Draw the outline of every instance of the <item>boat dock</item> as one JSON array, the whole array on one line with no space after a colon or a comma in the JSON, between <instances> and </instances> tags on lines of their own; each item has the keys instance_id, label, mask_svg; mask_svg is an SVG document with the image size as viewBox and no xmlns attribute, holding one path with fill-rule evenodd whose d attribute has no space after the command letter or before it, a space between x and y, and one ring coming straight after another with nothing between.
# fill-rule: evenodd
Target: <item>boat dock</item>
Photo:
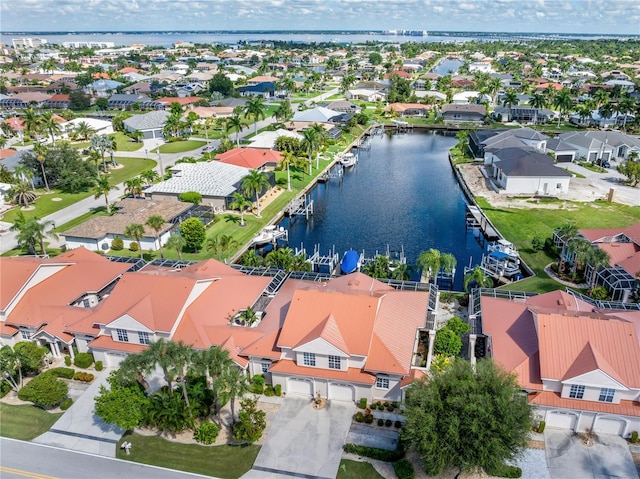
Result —
<instances>
[{"instance_id":1,"label":"boat dock","mask_svg":"<svg viewBox=\"0 0 640 479\"><path fill-rule=\"evenodd\" d=\"M478 228L488 240L496 240L501 237L498 232L490 222L479 207L474 205L467 205L466 220L466 224L467 228Z\"/></svg>"},{"instance_id":2,"label":"boat dock","mask_svg":"<svg viewBox=\"0 0 640 479\"><path fill-rule=\"evenodd\" d=\"M292 218L299 215L304 215L307 220L311 214L313 216L313 199L311 199L309 195L304 194L295 198L285 207L284 211L284 215Z\"/></svg>"},{"instance_id":3,"label":"boat dock","mask_svg":"<svg viewBox=\"0 0 640 479\"><path fill-rule=\"evenodd\" d=\"M339 263L340 262L338 253L335 252L335 247L331 250L328 251L327 255L322 255L320 251L320 245L316 244L314 247L314 251L312 255L307 258L307 262L311 263L313 272L333 274L337 271ZM296 248L294 253L297 255L302 253L306 254L303 244L300 249Z\"/></svg>"},{"instance_id":4,"label":"boat dock","mask_svg":"<svg viewBox=\"0 0 640 479\"><path fill-rule=\"evenodd\" d=\"M413 125L408 122L394 119L390 121L396 128L398 132L402 132L409 131L413 129Z\"/></svg>"},{"instance_id":5,"label":"boat dock","mask_svg":"<svg viewBox=\"0 0 640 479\"><path fill-rule=\"evenodd\" d=\"M249 247L256 247L268 244L270 243L275 245L279 240L288 241L288 230L282 227L278 227L275 225L269 225L264 228L251 239L249 243Z\"/></svg>"}]
</instances>

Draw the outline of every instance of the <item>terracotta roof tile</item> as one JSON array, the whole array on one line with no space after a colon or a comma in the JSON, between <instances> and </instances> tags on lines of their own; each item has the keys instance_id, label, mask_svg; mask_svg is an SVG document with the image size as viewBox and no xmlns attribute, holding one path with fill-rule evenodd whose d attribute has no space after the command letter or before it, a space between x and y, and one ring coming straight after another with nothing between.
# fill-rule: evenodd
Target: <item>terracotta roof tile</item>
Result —
<instances>
[{"instance_id":1,"label":"terracotta roof tile","mask_svg":"<svg viewBox=\"0 0 640 479\"><path fill-rule=\"evenodd\" d=\"M558 393L550 391L532 393L529 396L529 403L542 406L555 407L578 410L584 410L604 413L616 415L635 416L640 416L640 402L627 400L621 400L619 404L564 398Z\"/></svg>"},{"instance_id":2,"label":"terracotta roof tile","mask_svg":"<svg viewBox=\"0 0 640 479\"><path fill-rule=\"evenodd\" d=\"M609 264L613 266L620 264L626 260L632 258L640 252L640 245L633 243L598 243L598 247L608 254L610 259Z\"/></svg>"},{"instance_id":3,"label":"terracotta roof tile","mask_svg":"<svg viewBox=\"0 0 640 479\"><path fill-rule=\"evenodd\" d=\"M41 261L35 258L19 257L0 257L0 310L6 309L10 302L18 293L27 281L35 272L39 268Z\"/></svg>"},{"instance_id":4,"label":"terracotta roof tile","mask_svg":"<svg viewBox=\"0 0 640 479\"><path fill-rule=\"evenodd\" d=\"M625 382L614 369L610 365L606 359L592 346L590 342L587 343L583 349L578 355L573 363L566 372L562 380L566 381L598 369L607 374L615 380L622 384Z\"/></svg>"},{"instance_id":5,"label":"terracotta roof tile","mask_svg":"<svg viewBox=\"0 0 640 479\"><path fill-rule=\"evenodd\" d=\"M248 357L262 357L272 359L280 359L281 353L279 349L275 345L279 330L276 330L266 334L244 348L243 349L241 354Z\"/></svg>"},{"instance_id":6,"label":"terracotta roof tile","mask_svg":"<svg viewBox=\"0 0 640 479\"><path fill-rule=\"evenodd\" d=\"M283 158L282 153L273 150L253 148L235 148L226 152L216 156L216 160L225 163L252 169L257 169L262 167L268 163L273 163L278 164Z\"/></svg>"},{"instance_id":7,"label":"terracotta roof tile","mask_svg":"<svg viewBox=\"0 0 640 479\"><path fill-rule=\"evenodd\" d=\"M366 384L374 384L376 379L375 375L369 373L363 372L359 369L351 368L345 371L335 370L298 366L294 361L288 360L281 360L271 365L269 371L275 373L281 373L309 377L314 377L318 378L329 379Z\"/></svg>"},{"instance_id":8,"label":"terracotta roof tile","mask_svg":"<svg viewBox=\"0 0 640 479\"><path fill-rule=\"evenodd\" d=\"M105 336L100 336L89 343L89 347L92 349L105 350L109 351L110 350L131 353L138 353L144 351L149 346L135 343L129 343L114 341L111 336Z\"/></svg>"},{"instance_id":9,"label":"terracotta roof tile","mask_svg":"<svg viewBox=\"0 0 640 479\"><path fill-rule=\"evenodd\" d=\"M302 346L318 338L322 338L347 355L349 355L349 350L347 345L333 314L329 314L326 319L322 321L302 339L299 342L294 348Z\"/></svg>"}]
</instances>

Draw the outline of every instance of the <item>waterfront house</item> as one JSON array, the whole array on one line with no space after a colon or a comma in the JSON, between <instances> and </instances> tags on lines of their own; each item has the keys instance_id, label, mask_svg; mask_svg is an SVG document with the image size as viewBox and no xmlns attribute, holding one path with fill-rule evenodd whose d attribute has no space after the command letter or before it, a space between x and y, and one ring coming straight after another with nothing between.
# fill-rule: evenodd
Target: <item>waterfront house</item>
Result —
<instances>
[{"instance_id":1,"label":"waterfront house","mask_svg":"<svg viewBox=\"0 0 640 479\"><path fill-rule=\"evenodd\" d=\"M480 159L485 159L485 163L490 163L490 152L498 150L502 148L527 146L535 148L544 153L549 137L528 127L524 128L512 129L507 130L501 129L497 129L472 131L469 135L469 147L475 158Z\"/></svg>"},{"instance_id":2,"label":"waterfront house","mask_svg":"<svg viewBox=\"0 0 640 479\"><path fill-rule=\"evenodd\" d=\"M143 139L162 138L164 125L169 115L169 112L162 110L158 110L139 115L135 115L124 120L124 127L126 132L131 132L140 131L143 135Z\"/></svg>"},{"instance_id":3,"label":"waterfront house","mask_svg":"<svg viewBox=\"0 0 640 479\"><path fill-rule=\"evenodd\" d=\"M428 105L413 103L391 103L384 109L387 111L396 112L399 117L425 117L429 115L429 107Z\"/></svg>"},{"instance_id":4,"label":"waterfront house","mask_svg":"<svg viewBox=\"0 0 640 479\"><path fill-rule=\"evenodd\" d=\"M282 152L266 149L256 148L250 147L245 148L234 148L223 153L216 155L215 159L222 163L239 166L253 170L263 171L275 169L283 158ZM276 132L267 132L271 134Z\"/></svg>"},{"instance_id":5,"label":"waterfront house","mask_svg":"<svg viewBox=\"0 0 640 479\"><path fill-rule=\"evenodd\" d=\"M449 104L443 106L439 114L443 119L445 124L468 123L479 124L483 124L486 117L486 108L484 105L474 104Z\"/></svg>"},{"instance_id":6,"label":"waterfront house","mask_svg":"<svg viewBox=\"0 0 640 479\"><path fill-rule=\"evenodd\" d=\"M616 160L621 161L626 160L632 152L640 153L640 139L618 131L585 131L581 132L569 132L560 134L556 142L548 144L547 149L555 154L557 161L562 162L582 160L591 162Z\"/></svg>"},{"instance_id":7,"label":"waterfront house","mask_svg":"<svg viewBox=\"0 0 640 479\"><path fill-rule=\"evenodd\" d=\"M492 294L492 290L485 290L482 295L477 294L476 308L471 313L481 326L480 354L489 356L508 371L515 373L522 388L528 395L529 403L535 406L536 420L545 420L547 426L569 429L575 432L591 431L628 437L633 430L640 430L640 311L603 310L562 290L528 297L525 293L512 293L508 296Z\"/></svg>"}]
</instances>

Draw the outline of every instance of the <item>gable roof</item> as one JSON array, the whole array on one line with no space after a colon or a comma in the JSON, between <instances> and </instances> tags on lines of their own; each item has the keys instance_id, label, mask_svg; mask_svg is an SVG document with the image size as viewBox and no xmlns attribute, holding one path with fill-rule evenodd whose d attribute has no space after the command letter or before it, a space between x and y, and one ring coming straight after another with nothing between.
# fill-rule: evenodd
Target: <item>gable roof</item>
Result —
<instances>
[{"instance_id":1,"label":"gable roof","mask_svg":"<svg viewBox=\"0 0 640 479\"><path fill-rule=\"evenodd\" d=\"M349 351L348 347L333 314L329 314L326 319L322 321L304 337L301 339L295 347L299 347L312 341L318 338L322 338L323 339L341 351L348 355Z\"/></svg>"},{"instance_id":2,"label":"gable roof","mask_svg":"<svg viewBox=\"0 0 640 479\"><path fill-rule=\"evenodd\" d=\"M229 164L251 169L258 169L264 166L268 163L273 163L277 164L283 159L282 152L265 149L251 148L234 148L224 153L216 155L216 159L223 163Z\"/></svg>"}]
</instances>

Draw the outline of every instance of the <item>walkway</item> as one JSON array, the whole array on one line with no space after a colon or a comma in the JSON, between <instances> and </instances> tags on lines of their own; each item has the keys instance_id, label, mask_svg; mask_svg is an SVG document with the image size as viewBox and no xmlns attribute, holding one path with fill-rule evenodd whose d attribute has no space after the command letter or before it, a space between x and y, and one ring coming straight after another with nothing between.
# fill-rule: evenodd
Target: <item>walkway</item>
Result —
<instances>
[{"instance_id":1,"label":"walkway","mask_svg":"<svg viewBox=\"0 0 640 479\"><path fill-rule=\"evenodd\" d=\"M116 454L116 444L125 431L118 427L106 423L99 417L94 414L95 397L99 394L101 385L106 384L109 372L107 369L100 372L92 372L96 377L89 387L48 431L34 439L35 443L47 445L114 458Z\"/></svg>"},{"instance_id":2,"label":"walkway","mask_svg":"<svg viewBox=\"0 0 640 479\"><path fill-rule=\"evenodd\" d=\"M241 479L289 479L293 478L316 479L327 479L336 477L343 452L343 448L355 409L355 405L349 402L331 401L321 410L313 410L311 398L288 395L285 399L269 429L267 438L259 453L252 469L244 475Z\"/></svg>"}]
</instances>

